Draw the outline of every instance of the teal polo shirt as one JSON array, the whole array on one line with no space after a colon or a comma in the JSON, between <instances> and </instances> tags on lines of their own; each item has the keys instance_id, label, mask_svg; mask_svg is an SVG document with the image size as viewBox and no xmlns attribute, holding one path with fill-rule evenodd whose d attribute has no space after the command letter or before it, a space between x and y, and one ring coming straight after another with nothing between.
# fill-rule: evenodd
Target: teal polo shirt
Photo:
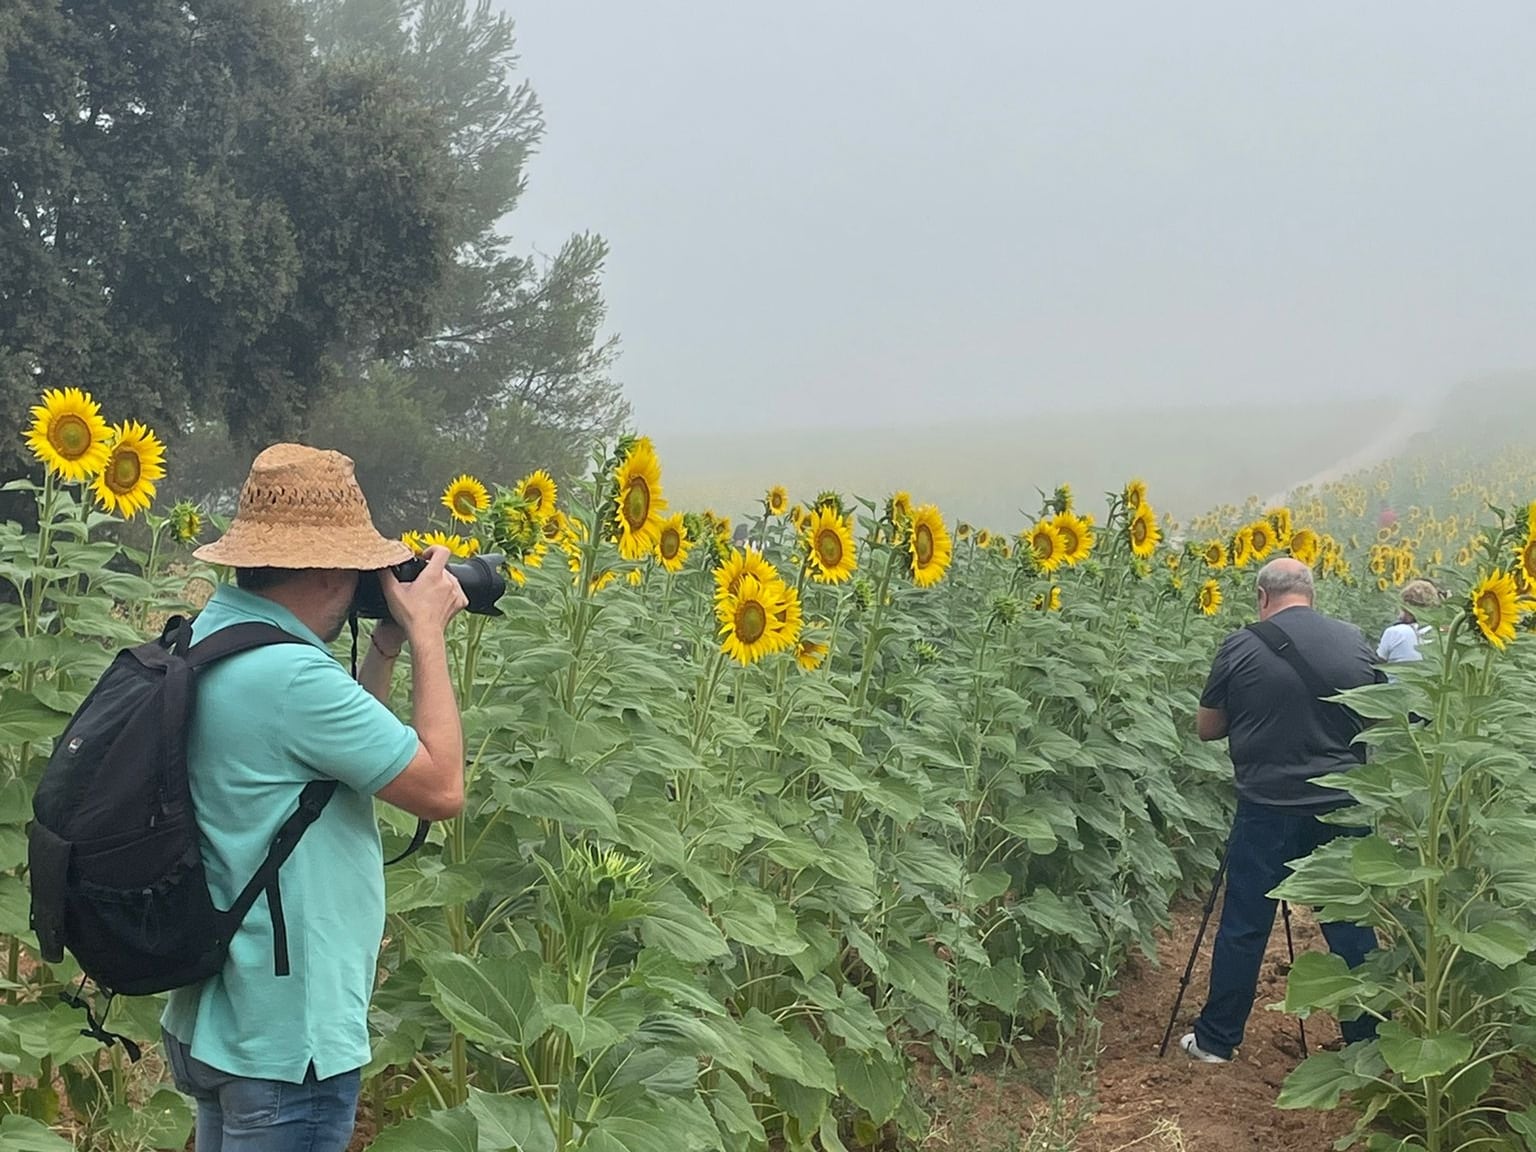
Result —
<instances>
[{"instance_id":1,"label":"teal polo shirt","mask_svg":"<svg viewBox=\"0 0 1536 1152\"><path fill-rule=\"evenodd\" d=\"M263 893L235 935L223 972L201 984L171 992L161 1023L202 1062L231 1075L299 1083L311 1068L322 1079L361 1067L370 1059L367 1014L385 922L383 861L373 797L405 768L419 747L416 733L352 679L316 634L280 604L224 584L193 623L194 641L232 624L262 620L306 641L307 645L272 645L225 659L200 675L188 746L188 770L208 882L216 904L228 908L263 860L281 824L295 810L303 785L320 778L341 782L321 817L309 828L280 874L291 974L275 976L271 917Z\"/></svg>"}]
</instances>

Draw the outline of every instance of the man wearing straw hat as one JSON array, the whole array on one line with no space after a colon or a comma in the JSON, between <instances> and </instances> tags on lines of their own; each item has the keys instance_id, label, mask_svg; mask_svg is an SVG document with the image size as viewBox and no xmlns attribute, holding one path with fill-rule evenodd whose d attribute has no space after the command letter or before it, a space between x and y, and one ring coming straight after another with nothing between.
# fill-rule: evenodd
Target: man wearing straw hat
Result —
<instances>
[{"instance_id":1,"label":"man wearing straw hat","mask_svg":"<svg viewBox=\"0 0 1536 1152\"><path fill-rule=\"evenodd\" d=\"M443 632L467 600L446 566L448 551L434 548L417 580L401 585L386 569L411 557L408 548L377 533L349 458L334 452L281 443L258 454L241 492L237 515L222 538L197 550L196 557L235 570L235 583L220 586L194 624L193 641L233 624L269 622L305 643L271 645L228 658L201 674L188 740L189 777L210 890L226 908L258 866L305 785L322 778L339 781L335 794L281 869L288 974L275 970L275 922L264 896L235 933L223 972L201 984L172 991L162 1020L167 1057L178 1087L197 1101L197 1152L342 1152L352 1136L362 1067L371 1057L366 1017L384 925L384 881L374 796L426 820L452 817L463 805L463 741ZM347 620L360 572L377 570L392 618L377 624L357 683L328 652ZM394 661L405 643L411 647L412 725L405 725L386 706Z\"/></svg>"},{"instance_id":2,"label":"man wearing straw hat","mask_svg":"<svg viewBox=\"0 0 1536 1152\"><path fill-rule=\"evenodd\" d=\"M1402 607L1397 621L1385 630L1377 649L1377 656L1387 664L1415 662L1424 659L1419 646L1433 631L1429 626L1419 625L1413 610L1433 607L1440 602L1440 596L1434 584L1424 579L1415 579L1404 586L1401 595Z\"/></svg>"}]
</instances>

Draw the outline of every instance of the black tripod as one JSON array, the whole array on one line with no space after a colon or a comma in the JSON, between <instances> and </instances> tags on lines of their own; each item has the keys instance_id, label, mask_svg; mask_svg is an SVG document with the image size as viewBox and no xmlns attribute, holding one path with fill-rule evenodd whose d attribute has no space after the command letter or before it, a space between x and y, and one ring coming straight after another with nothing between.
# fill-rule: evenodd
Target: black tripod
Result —
<instances>
[{"instance_id":1,"label":"black tripod","mask_svg":"<svg viewBox=\"0 0 1536 1152\"><path fill-rule=\"evenodd\" d=\"M1193 969L1221 888L1226 875L1231 841L1224 847L1220 862L1204 907L1199 929L1181 979L1180 985L1159 1051L1160 1058L1166 1055L1182 1004L1190 982ZM1294 967L1295 952L1289 903L1282 900L1281 908L1285 929L1289 960ZM1303 1057L1307 1056L1308 1050L1304 1020L1297 1018Z\"/></svg>"}]
</instances>

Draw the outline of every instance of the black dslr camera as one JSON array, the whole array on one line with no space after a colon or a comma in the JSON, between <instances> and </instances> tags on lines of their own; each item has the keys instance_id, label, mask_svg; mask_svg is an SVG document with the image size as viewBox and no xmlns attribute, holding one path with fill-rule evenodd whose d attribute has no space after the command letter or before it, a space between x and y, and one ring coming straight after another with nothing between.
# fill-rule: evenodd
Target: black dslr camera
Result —
<instances>
[{"instance_id":1,"label":"black dslr camera","mask_svg":"<svg viewBox=\"0 0 1536 1152\"><path fill-rule=\"evenodd\" d=\"M498 616L503 615L496 605L505 591L504 556L492 552L448 563L445 568L459 583L468 600L468 611L477 615ZM352 611L358 619L389 619L389 611L377 572L365 571L359 573L359 579L352 605ZM402 584L414 581L427 566L426 559L414 557L389 569Z\"/></svg>"}]
</instances>

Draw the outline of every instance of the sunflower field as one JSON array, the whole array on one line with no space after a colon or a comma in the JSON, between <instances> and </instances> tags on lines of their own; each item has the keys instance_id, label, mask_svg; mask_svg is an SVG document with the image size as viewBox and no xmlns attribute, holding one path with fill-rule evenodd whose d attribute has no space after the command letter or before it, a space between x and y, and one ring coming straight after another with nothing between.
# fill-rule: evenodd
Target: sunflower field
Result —
<instances>
[{"instance_id":1,"label":"sunflower field","mask_svg":"<svg viewBox=\"0 0 1536 1152\"><path fill-rule=\"evenodd\" d=\"M1288 882L1288 898L1377 926L1384 948L1356 973L1308 955L1292 977L1287 1010L1381 1016L1381 1039L1301 1064L1281 1095L1282 1107L1356 1107L1371 1149L1536 1148L1536 973L1529 861L1536 853L1532 646L1520 638L1536 576L1536 459L1523 452L1394 462L1272 507L1230 505L1179 525L1133 480L1089 509L1063 484L1020 526L967 526L902 491L875 500L770 489L747 517L744 548L723 514L668 508L660 457L644 437L598 452L584 481L457 476L407 544L506 557L503 617L460 616L450 646L469 759L466 813L435 827L427 849L387 872L387 920L363 1104L373 1149L543 1152L893 1148L921 1143L929 1124L908 1073L919 1059L956 1070L1076 1027L1132 950L1151 951L1173 900L1206 884L1217 866L1233 801L1224 749L1194 739L1195 704L1220 637L1251 618L1256 566L1285 553L1314 566L1321 607L1377 633L1394 618L1400 585L1427 576L1447 593L1425 661L1354 701L1373 721L1371 763L1345 780L1377 834L1317 853ZM62 1001L78 970L38 963L27 920L26 831L32 790L56 736L118 647L136 643L231 573L197 566L188 549L220 528L217 517L189 504L153 510L166 455L154 433L132 421L109 427L90 396L68 390L43 395L26 436L44 475L4 486L36 498L37 528L0 527L0 1045L0 1143L8 1148L181 1148L192 1112L160 1072L156 998L118 1000L108 1026L145 1044L140 1064L81 1035L82 1015ZM386 850L404 846L415 820L380 806Z\"/></svg>"}]
</instances>

